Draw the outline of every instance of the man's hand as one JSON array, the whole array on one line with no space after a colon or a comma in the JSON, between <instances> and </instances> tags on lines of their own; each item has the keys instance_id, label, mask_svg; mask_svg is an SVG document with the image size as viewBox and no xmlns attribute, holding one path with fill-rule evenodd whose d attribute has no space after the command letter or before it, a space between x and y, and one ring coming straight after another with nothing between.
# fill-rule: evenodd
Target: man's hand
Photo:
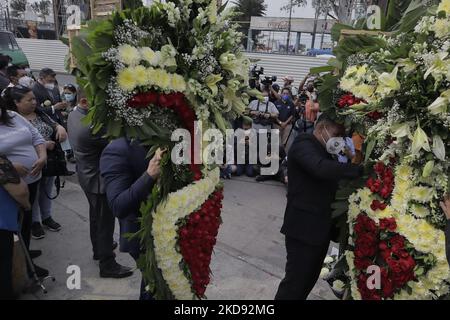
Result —
<instances>
[{"instance_id":1,"label":"man's hand","mask_svg":"<svg viewBox=\"0 0 450 320\"><path fill-rule=\"evenodd\" d=\"M32 169L32 170L30 173L31 176L35 176L39 175L46 163L46 158L40 158L33 164Z\"/></svg>"},{"instance_id":2,"label":"man's hand","mask_svg":"<svg viewBox=\"0 0 450 320\"><path fill-rule=\"evenodd\" d=\"M443 201L440 202L440 205L446 216L449 221L450 219L450 194L446 194L444 197Z\"/></svg>"},{"instance_id":3,"label":"man's hand","mask_svg":"<svg viewBox=\"0 0 450 320\"><path fill-rule=\"evenodd\" d=\"M154 157L150 160L147 170L147 174L155 180L159 179L160 171L161 171L160 164L163 154L167 151L166 149L162 150L158 148L155 153Z\"/></svg>"},{"instance_id":4,"label":"man's hand","mask_svg":"<svg viewBox=\"0 0 450 320\"><path fill-rule=\"evenodd\" d=\"M56 128L56 140L59 142L65 142L63 141L67 140L67 132L63 126L59 125Z\"/></svg>"},{"instance_id":5,"label":"man's hand","mask_svg":"<svg viewBox=\"0 0 450 320\"><path fill-rule=\"evenodd\" d=\"M67 108L68 104L65 102L59 102L55 104L54 107L55 110L62 110L66 108Z\"/></svg>"},{"instance_id":6,"label":"man's hand","mask_svg":"<svg viewBox=\"0 0 450 320\"><path fill-rule=\"evenodd\" d=\"M46 149L50 151L54 150L55 146L55 142L53 141L46 141Z\"/></svg>"},{"instance_id":7,"label":"man's hand","mask_svg":"<svg viewBox=\"0 0 450 320\"><path fill-rule=\"evenodd\" d=\"M347 147L344 147L344 152L346 157L351 160L354 158L354 155L349 147L345 146Z\"/></svg>"},{"instance_id":8,"label":"man's hand","mask_svg":"<svg viewBox=\"0 0 450 320\"><path fill-rule=\"evenodd\" d=\"M29 171L26 167L18 163L13 163L13 166L18 173L20 177L24 177L28 175Z\"/></svg>"}]
</instances>

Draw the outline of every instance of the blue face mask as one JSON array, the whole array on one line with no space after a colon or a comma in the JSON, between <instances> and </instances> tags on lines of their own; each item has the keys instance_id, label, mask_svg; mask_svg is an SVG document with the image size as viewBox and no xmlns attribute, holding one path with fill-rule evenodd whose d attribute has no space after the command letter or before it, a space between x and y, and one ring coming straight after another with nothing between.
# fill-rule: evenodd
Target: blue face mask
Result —
<instances>
[{"instance_id":1,"label":"blue face mask","mask_svg":"<svg viewBox=\"0 0 450 320\"><path fill-rule=\"evenodd\" d=\"M69 102L73 102L75 99L75 95L73 94L65 94L65 100Z\"/></svg>"},{"instance_id":2,"label":"blue face mask","mask_svg":"<svg viewBox=\"0 0 450 320\"><path fill-rule=\"evenodd\" d=\"M282 99L287 102L291 101L290 100L290 96L287 94L283 95L282 94Z\"/></svg>"}]
</instances>

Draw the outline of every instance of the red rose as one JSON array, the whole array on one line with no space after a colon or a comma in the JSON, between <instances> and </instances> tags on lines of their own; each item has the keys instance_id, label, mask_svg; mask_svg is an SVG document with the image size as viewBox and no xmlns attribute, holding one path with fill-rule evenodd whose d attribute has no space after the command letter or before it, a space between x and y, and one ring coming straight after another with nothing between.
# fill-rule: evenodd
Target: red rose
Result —
<instances>
[{"instance_id":1,"label":"red rose","mask_svg":"<svg viewBox=\"0 0 450 320\"><path fill-rule=\"evenodd\" d=\"M385 218L380 220L380 229L385 230L391 231L392 232L396 230L397 226L395 218Z\"/></svg>"},{"instance_id":2,"label":"red rose","mask_svg":"<svg viewBox=\"0 0 450 320\"><path fill-rule=\"evenodd\" d=\"M375 180L370 189L372 193L376 193L380 190L382 182L380 182L382 181L378 179L376 180Z\"/></svg>"},{"instance_id":3,"label":"red rose","mask_svg":"<svg viewBox=\"0 0 450 320\"><path fill-rule=\"evenodd\" d=\"M392 298L393 295L395 290L393 282L390 279L386 278L382 278L381 283L381 285L384 299L385 298Z\"/></svg>"},{"instance_id":4,"label":"red rose","mask_svg":"<svg viewBox=\"0 0 450 320\"><path fill-rule=\"evenodd\" d=\"M369 233L363 233L356 238L355 245L355 255L357 255L360 257L372 257L376 254L378 246L378 241L377 237L373 234Z\"/></svg>"},{"instance_id":5,"label":"red rose","mask_svg":"<svg viewBox=\"0 0 450 320\"><path fill-rule=\"evenodd\" d=\"M159 97L159 103L162 107L166 107L167 108L173 106L174 102L174 101L170 99L167 95L161 94Z\"/></svg>"},{"instance_id":6,"label":"red rose","mask_svg":"<svg viewBox=\"0 0 450 320\"><path fill-rule=\"evenodd\" d=\"M384 173L385 167L385 166L383 162L377 162L374 166L374 170L378 175L382 175L383 171Z\"/></svg>"},{"instance_id":7,"label":"red rose","mask_svg":"<svg viewBox=\"0 0 450 320\"><path fill-rule=\"evenodd\" d=\"M380 204L381 204L379 200L373 200L371 205L371 209L374 211L378 210L380 206Z\"/></svg>"},{"instance_id":8,"label":"red rose","mask_svg":"<svg viewBox=\"0 0 450 320\"><path fill-rule=\"evenodd\" d=\"M380 191L379 193L381 197L385 198L385 199L389 197L391 193L391 188L390 190L389 186L384 186Z\"/></svg>"},{"instance_id":9,"label":"red rose","mask_svg":"<svg viewBox=\"0 0 450 320\"><path fill-rule=\"evenodd\" d=\"M369 266L373 264L372 260L371 260L367 258L362 258L356 257L354 261L355 268L358 270L362 271L366 271Z\"/></svg>"}]
</instances>

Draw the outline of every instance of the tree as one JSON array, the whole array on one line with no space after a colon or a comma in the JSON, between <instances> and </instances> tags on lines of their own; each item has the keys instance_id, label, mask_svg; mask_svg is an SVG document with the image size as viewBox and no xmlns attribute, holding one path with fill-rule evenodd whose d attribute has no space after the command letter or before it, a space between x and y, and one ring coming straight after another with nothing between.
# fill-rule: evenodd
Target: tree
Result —
<instances>
[{"instance_id":1,"label":"tree","mask_svg":"<svg viewBox=\"0 0 450 320\"><path fill-rule=\"evenodd\" d=\"M13 17L18 18L24 14L26 10L27 0L12 0L10 4L11 9L12 9L11 13Z\"/></svg>"},{"instance_id":2,"label":"tree","mask_svg":"<svg viewBox=\"0 0 450 320\"><path fill-rule=\"evenodd\" d=\"M238 0L232 3L235 5L238 14L236 18L242 27L238 30L241 32L247 37L250 25L250 21L252 16L264 16L267 10L267 6L264 0ZM252 40L255 47L258 41L258 36L261 31L254 31L252 35ZM244 45L248 38L245 37L242 44Z\"/></svg>"},{"instance_id":3,"label":"tree","mask_svg":"<svg viewBox=\"0 0 450 320\"><path fill-rule=\"evenodd\" d=\"M372 1L345 0L344 0L311 0L313 8L317 9L320 16L326 14L337 20L341 23L350 24L352 17L352 13L356 6L357 5L362 3L365 4ZM307 0L292 0L292 7L301 7L307 5ZM291 2L280 8L283 10L290 10Z\"/></svg>"},{"instance_id":4,"label":"tree","mask_svg":"<svg viewBox=\"0 0 450 320\"><path fill-rule=\"evenodd\" d=\"M39 16L46 22L46 15L47 17L50 13L50 9L52 4L51 1L47 0L42 0L38 2L36 2L31 4L31 8L35 13L35 14Z\"/></svg>"}]
</instances>

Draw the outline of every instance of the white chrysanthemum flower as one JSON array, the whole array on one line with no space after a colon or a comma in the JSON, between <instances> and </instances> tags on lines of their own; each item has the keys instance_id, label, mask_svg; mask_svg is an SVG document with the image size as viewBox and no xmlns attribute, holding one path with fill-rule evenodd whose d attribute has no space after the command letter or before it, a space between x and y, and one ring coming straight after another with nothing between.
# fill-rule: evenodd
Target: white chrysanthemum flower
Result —
<instances>
[{"instance_id":1,"label":"white chrysanthemum flower","mask_svg":"<svg viewBox=\"0 0 450 320\"><path fill-rule=\"evenodd\" d=\"M118 57L119 61L129 66L134 66L140 63L141 56L138 49L130 45L126 44L125 44L118 47Z\"/></svg>"}]
</instances>

